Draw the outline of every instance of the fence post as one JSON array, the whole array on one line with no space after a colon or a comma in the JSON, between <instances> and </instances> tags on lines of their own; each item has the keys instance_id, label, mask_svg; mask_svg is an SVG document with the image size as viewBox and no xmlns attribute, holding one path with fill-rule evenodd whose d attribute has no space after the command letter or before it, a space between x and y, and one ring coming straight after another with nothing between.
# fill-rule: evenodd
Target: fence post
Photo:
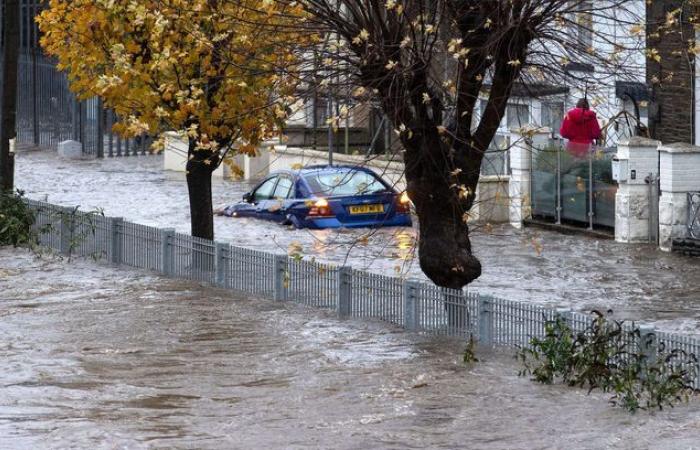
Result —
<instances>
[{"instance_id":1,"label":"fence post","mask_svg":"<svg viewBox=\"0 0 700 450\"><path fill-rule=\"evenodd\" d=\"M115 264L119 264L122 262L121 247L122 238L121 230L123 222L123 218L119 217L112 217L109 224L110 232L109 231L110 239L110 261Z\"/></svg>"},{"instance_id":2,"label":"fence post","mask_svg":"<svg viewBox=\"0 0 700 450\"><path fill-rule=\"evenodd\" d=\"M418 304L419 300L418 297L418 292L420 284L418 282L411 280L403 280L403 307L404 328L410 331L418 331L420 328L420 320Z\"/></svg>"},{"instance_id":3,"label":"fence post","mask_svg":"<svg viewBox=\"0 0 700 450\"><path fill-rule=\"evenodd\" d=\"M352 268L350 267L344 266L339 268L337 272L338 282L338 296L337 313L339 318L343 318L351 316L352 312Z\"/></svg>"},{"instance_id":4,"label":"fence post","mask_svg":"<svg viewBox=\"0 0 700 450\"><path fill-rule=\"evenodd\" d=\"M170 241L175 232L173 228L160 229L161 241L161 272L167 276L171 276L173 272L173 257L172 246Z\"/></svg>"},{"instance_id":5,"label":"fence post","mask_svg":"<svg viewBox=\"0 0 700 450\"><path fill-rule=\"evenodd\" d=\"M70 221L72 221L72 215L73 211L69 208L59 208L60 221L59 230L60 234L59 249L58 249L61 254L69 254L71 250L72 229Z\"/></svg>"},{"instance_id":6,"label":"fence post","mask_svg":"<svg viewBox=\"0 0 700 450\"><path fill-rule=\"evenodd\" d=\"M104 158L104 110L103 106L102 99L98 97L96 109L97 117L96 143L97 147L96 152L96 158Z\"/></svg>"},{"instance_id":7,"label":"fence post","mask_svg":"<svg viewBox=\"0 0 700 450\"><path fill-rule=\"evenodd\" d=\"M221 287L226 287L226 279L227 271L226 273L225 250L230 246L227 244L219 242L215 242L215 260L216 286Z\"/></svg>"},{"instance_id":8,"label":"fence post","mask_svg":"<svg viewBox=\"0 0 700 450\"><path fill-rule=\"evenodd\" d=\"M288 264L288 256L276 254L274 258L273 287L273 299L276 301L286 301L288 292L286 280Z\"/></svg>"},{"instance_id":9,"label":"fence post","mask_svg":"<svg viewBox=\"0 0 700 450\"><path fill-rule=\"evenodd\" d=\"M493 303L491 297L479 295L479 311L478 315L479 333L479 341L481 345L486 345L490 346L494 344L493 333L493 316L492 309Z\"/></svg>"},{"instance_id":10,"label":"fence post","mask_svg":"<svg viewBox=\"0 0 700 450\"><path fill-rule=\"evenodd\" d=\"M639 327L640 337L640 350L645 359L647 366L655 365L657 356L657 346L658 346L656 333L654 329L649 327Z\"/></svg>"}]
</instances>

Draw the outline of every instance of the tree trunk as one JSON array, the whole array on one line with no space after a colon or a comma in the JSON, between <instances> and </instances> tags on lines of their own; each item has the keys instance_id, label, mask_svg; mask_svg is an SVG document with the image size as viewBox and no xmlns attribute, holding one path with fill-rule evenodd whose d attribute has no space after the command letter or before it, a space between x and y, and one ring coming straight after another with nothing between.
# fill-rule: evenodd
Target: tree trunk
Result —
<instances>
[{"instance_id":1,"label":"tree trunk","mask_svg":"<svg viewBox=\"0 0 700 450\"><path fill-rule=\"evenodd\" d=\"M436 285L447 288L459 289L481 276L481 263L472 253L468 226L465 215L473 205L481 162L479 157L466 158L457 156L455 151L444 144L436 133L423 129L410 139L402 140L407 150L405 155L407 187L408 193L415 206L419 222L419 260L421 269Z\"/></svg>"},{"instance_id":2,"label":"tree trunk","mask_svg":"<svg viewBox=\"0 0 700 450\"><path fill-rule=\"evenodd\" d=\"M481 276L481 263L472 253L469 237L469 228L462 215L467 211L462 204L457 202L454 193L444 189L442 185L423 179L416 182L409 181L409 194L414 202L419 221L419 260L422 271L438 286L455 289L459 289Z\"/></svg>"},{"instance_id":3,"label":"tree trunk","mask_svg":"<svg viewBox=\"0 0 700 450\"><path fill-rule=\"evenodd\" d=\"M186 175L189 197L191 220L191 232L192 236L213 240L214 236L213 207L212 200L211 180L213 171L218 166L218 156L209 152L199 150L195 150L196 143L190 138L188 155L190 156L186 165Z\"/></svg>"},{"instance_id":4,"label":"tree trunk","mask_svg":"<svg viewBox=\"0 0 700 450\"><path fill-rule=\"evenodd\" d=\"M13 191L13 175L14 167L9 150L9 140L16 137L16 108L17 86L17 74L19 43L19 0L6 0L2 20L3 33L2 40L4 42L2 66L2 109L0 113L2 120L0 127L0 191Z\"/></svg>"}]
</instances>

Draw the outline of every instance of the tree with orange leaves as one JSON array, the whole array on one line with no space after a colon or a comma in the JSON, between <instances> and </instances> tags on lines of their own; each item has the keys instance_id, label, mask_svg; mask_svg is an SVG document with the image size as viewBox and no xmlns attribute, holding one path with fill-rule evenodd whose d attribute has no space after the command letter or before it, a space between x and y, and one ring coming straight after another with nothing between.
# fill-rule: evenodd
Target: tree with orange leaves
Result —
<instances>
[{"instance_id":1,"label":"tree with orange leaves","mask_svg":"<svg viewBox=\"0 0 700 450\"><path fill-rule=\"evenodd\" d=\"M263 0L50 0L49 7L36 19L43 34L41 43L47 53L58 58L59 69L67 71L72 89L82 99L98 95L120 118L114 129L125 136L158 135L163 131L178 130L188 141L187 179L193 236L210 239L214 237L212 210L211 177L214 170L237 153L254 154L258 145L275 134L285 117L296 86L295 66L298 62L295 47L288 42L302 42L305 38L291 35L289 24L303 22L304 17L294 2ZM157 139L155 145L162 147L162 139Z\"/></svg>"}]
</instances>

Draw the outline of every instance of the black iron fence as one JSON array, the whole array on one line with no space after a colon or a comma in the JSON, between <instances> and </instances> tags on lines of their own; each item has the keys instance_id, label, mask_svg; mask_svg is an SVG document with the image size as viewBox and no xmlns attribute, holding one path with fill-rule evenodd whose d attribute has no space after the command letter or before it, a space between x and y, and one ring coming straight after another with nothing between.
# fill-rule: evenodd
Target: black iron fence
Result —
<instances>
[{"instance_id":1,"label":"black iron fence","mask_svg":"<svg viewBox=\"0 0 700 450\"><path fill-rule=\"evenodd\" d=\"M104 108L100 99L96 97L80 102L70 90L67 76L57 70L55 61L34 49L23 49L19 57L17 93L17 115L16 120L17 142L47 148L56 148L61 141L74 140L81 143L83 155L95 157L143 155L149 153L151 138L145 137L125 140L112 132L112 126L117 120L112 111ZM0 71L0 83L2 76Z\"/></svg>"}]
</instances>

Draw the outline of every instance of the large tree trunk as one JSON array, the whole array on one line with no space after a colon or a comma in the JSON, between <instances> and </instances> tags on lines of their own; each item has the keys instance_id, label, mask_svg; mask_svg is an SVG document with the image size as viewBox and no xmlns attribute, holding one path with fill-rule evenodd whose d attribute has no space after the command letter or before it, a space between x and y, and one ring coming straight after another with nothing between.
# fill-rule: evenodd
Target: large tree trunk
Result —
<instances>
[{"instance_id":1,"label":"large tree trunk","mask_svg":"<svg viewBox=\"0 0 700 450\"><path fill-rule=\"evenodd\" d=\"M420 234L419 245L419 260L422 271L438 286L459 289L481 276L481 263L472 253L468 225L464 219L464 213L469 210L471 201L466 199L460 199L458 193L447 183L449 174L445 172L438 172L436 167L427 164L422 167L422 176L413 180L408 174L408 193L415 205L418 217Z\"/></svg>"},{"instance_id":2,"label":"large tree trunk","mask_svg":"<svg viewBox=\"0 0 700 450\"><path fill-rule=\"evenodd\" d=\"M213 211L211 182L213 170L218 166L218 156L209 152L199 150L195 150L196 143L190 138L188 155L189 157L186 167L186 175L189 197L191 220L191 232L192 236L213 240L214 238L214 232Z\"/></svg>"}]
</instances>

